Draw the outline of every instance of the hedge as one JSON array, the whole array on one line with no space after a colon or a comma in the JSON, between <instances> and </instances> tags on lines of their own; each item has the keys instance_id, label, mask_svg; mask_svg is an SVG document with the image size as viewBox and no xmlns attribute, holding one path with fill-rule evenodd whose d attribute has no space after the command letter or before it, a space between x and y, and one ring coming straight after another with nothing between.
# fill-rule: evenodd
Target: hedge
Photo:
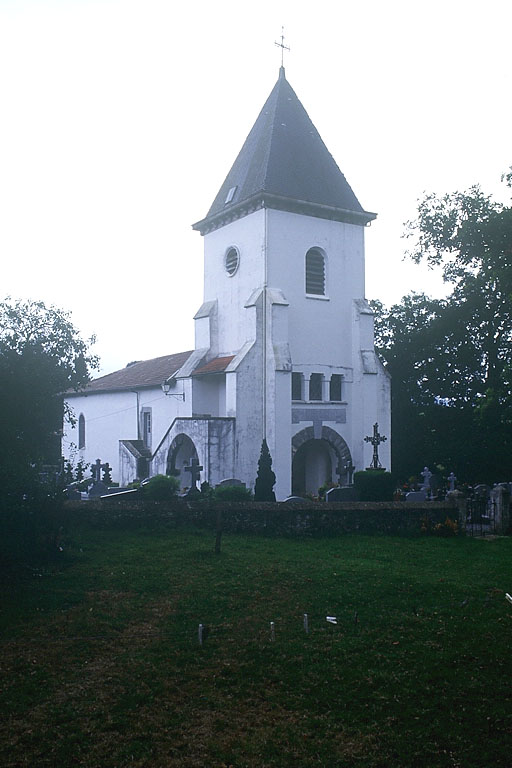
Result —
<instances>
[{"instance_id":1,"label":"hedge","mask_svg":"<svg viewBox=\"0 0 512 768\"><path fill-rule=\"evenodd\" d=\"M457 507L445 502L418 503L413 505L400 502L368 502L308 503L208 502L176 500L164 502L118 499L114 497L110 499L65 502L69 522L83 522L100 527L120 527L139 528L166 525L173 526L191 524L216 530L220 512L223 531L282 536L328 536L356 532L373 534L420 535L423 527L431 531L437 523L443 524L447 517L455 521L459 519Z\"/></svg>"}]
</instances>

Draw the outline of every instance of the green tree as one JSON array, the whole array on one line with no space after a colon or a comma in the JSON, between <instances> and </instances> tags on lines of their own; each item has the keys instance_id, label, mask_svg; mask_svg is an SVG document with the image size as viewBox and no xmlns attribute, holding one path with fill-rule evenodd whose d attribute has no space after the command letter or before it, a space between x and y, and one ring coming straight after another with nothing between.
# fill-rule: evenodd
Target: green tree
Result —
<instances>
[{"instance_id":1,"label":"green tree","mask_svg":"<svg viewBox=\"0 0 512 768\"><path fill-rule=\"evenodd\" d=\"M62 395L66 390L83 388L89 378L89 369L96 366L97 360L89 351L89 342L83 341L72 324L67 313L37 301L16 301L6 299L0 303L0 473L2 484L0 499L0 568L5 569L25 565L42 564L46 559L59 557L61 553L61 533L64 519L61 515L62 494L50 472L45 477L39 473L43 464L57 464L60 457L60 437L64 415L71 419L73 413L64 414Z\"/></svg>"},{"instance_id":2,"label":"green tree","mask_svg":"<svg viewBox=\"0 0 512 768\"><path fill-rule=\"evenodd\" d=\"M276 501L275 494L273 490L276 480L276 476L272 469L272 460L266 440L264 439L262 443L260 455L258 463L258 470L255 485L254 497L255 501Z\"/></svg>"},{"instance_id":3,"label":"green tree","mask_svg":"<svg viewBox=\"0 0 512 768\"><path fill-rule=\"evenodd\" d=\"M452 285L452 292L446 300L436 300L414 293L388 311L376 303L377 345L393 377L393 467L403 477L411 473L413 462L419 465L441 463L464 479L494 481L509 477L512 469L509 458L512 446L511 413L512 372L510 362L512 335L512 209L484 195L477 185L466 192L440 196L428 195L419 203L417 218L406 225L412 244L409 255L415 262L442 269L444 280ZM510 187L511 174L504 178Z\"/></svg>"},{"instance_id":4,"label":"green tree","mask_svg":"<svg viewBox=\"0 0 512 768\"><path fill-rule=\"evenodd\" d=\"M89 346L93 339L85 342L71 323L68 313L38 301L16 301L8 298L0 303L0 424L2 439L0 443L0 463L5 477L10 476L13 481L31 467L58 460L60 453L60 438L63 416L72 419L73 413L63 411L63 393L70 389L79 390L88 382L90 369L97 366L97 358L90 353Z\"/></svg>"}]
</instances>

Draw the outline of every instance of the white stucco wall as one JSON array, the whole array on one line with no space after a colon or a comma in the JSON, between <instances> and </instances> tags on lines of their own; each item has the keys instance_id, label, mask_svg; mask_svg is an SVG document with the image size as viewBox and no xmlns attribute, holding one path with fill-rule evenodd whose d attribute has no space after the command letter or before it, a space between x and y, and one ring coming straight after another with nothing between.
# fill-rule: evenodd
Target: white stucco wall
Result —
<instances>
[{"instance_id":1,"label":"white stucco wall","mask_svg":"<svg viewBox=\"0 0 512 768\"><path fill-rule=\"evenodd\" d=\"M251 337L251 320L244 308L247 301L255 289L264 283L264 262L263 255L265 240L265 210L259 210L206 235L204 239L204 301L218 300L217 332L214 347L214 354L223 355L231 354L241 348L244 342ZM224 262L226 252L231 247L236 247L240 255L239 266L234 276L229 276L225 269Z\"/></svg>"},{"instance_id":2,"label":"white stucco wall","mask_svg":"<svg viewBox=\"0 0 512 768\"><path fill-rule=\"evenodd\" d=\"M141 390L137 393L133 391L118 391L83 394L69 397L68 400L76 417L77 423L74 428L68 424L64 424L63 456L74 464L81 460L92 464L99 458L103 463L108 462L112 468L112 479L118 482L120 477L119 458L119 439L136 440L142 438L142 422L139 431L137 421L141 421L143 409L151 409L151 449L154 451L164 436L170 424L176 417L191 415L191 399L189 391L184 402L180 399L164 395L160 387L155 387ZM78 418L81 413L85 418L85 449L78 450ZM183 382L179 380L173 392L182 392Z\"/></svg>"},{"instance_id":3,"label":"white stucco wall","mask_svg":"<svg viewBox=\"0 0 512 768\"><path fill-rule=\"evenodd\" d=\"M268 210L267 233L269 261L268 266L268 281L270 286L279 287L290 304L289 319L289 339L291 355L295 366L309 365L340 366L350 365L351 299L364 297L364 227L280 211ZM305 292L305 255L311 247L321 248L326 257L326 295L317 297L307 296Z\"/></svg>"},{"instance_id":4,"label":"white stucco wall","mask_svg":"<svg viewBox=\"0 0 512 768\"><path fill-rule=\"evenodd\" d=\"M118 442L121 435L128 439L137 439L137 398L133 392L112 392L73 396L68 399L77 421L75 428L68 424L64 424L63 451L64 458L75 465L80 460L92 464L99 458L103 463L108 462L112 468L112 478L115 482L119 475L119 453ZM78 450L78 419L81 413L85 418L85 448Z\"/></svg>"}]
</instances>

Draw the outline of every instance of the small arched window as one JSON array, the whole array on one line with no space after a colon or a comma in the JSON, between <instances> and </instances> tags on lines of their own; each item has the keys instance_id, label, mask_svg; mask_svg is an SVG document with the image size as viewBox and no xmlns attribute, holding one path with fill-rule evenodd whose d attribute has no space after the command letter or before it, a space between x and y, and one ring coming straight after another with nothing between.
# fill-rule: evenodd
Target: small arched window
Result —
<instances>
[{"instance_id":1,"label":"small arched window","mask_svg":"<svg viewBox=\"0 0 512 768\"><path fill-rule=\"evenodd\" d=\"M78 422L78 448L81 449L85 448L85 418L83 414L80 414Z\"/></svg>"},{"instance_id":2,"label":"small arched window","mask_svg":"<svg viewBox=\"0 0 512 768\"><path fill-rule=\"evenodd\" d=\"M319 295L325 295L325 259L321 250L317 248L311 248L306 254L305 274L306 290L306 294Z\"/></svg>"}]
</instances>

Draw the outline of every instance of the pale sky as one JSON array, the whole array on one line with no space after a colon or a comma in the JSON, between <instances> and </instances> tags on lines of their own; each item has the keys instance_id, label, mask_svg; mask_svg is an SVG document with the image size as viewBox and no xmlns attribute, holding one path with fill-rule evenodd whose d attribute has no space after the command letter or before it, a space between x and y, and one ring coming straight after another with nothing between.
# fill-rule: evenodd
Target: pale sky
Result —
<instances>
[{"instance_id":1,"label":"pale sky","mask_svg":"<svg viewBox=\"0 0 512 768\"><path fill-rule=\"evenodd\" d=\"M69 311L84 337L95 333L104 374L130 362L193 348L193 316L202 302L202 237L190 225L204 217L278 76L281 52L274 44L285 26L286 76L365 209L379 214L366 233L366 295L391 304L413 289L440 296L445 291L439 277L404 260L403 222L413 217L422 191L451 192L478 183L504 200L508 197L499 177L512 163L512 83L510 50L511 0L350 1L261 0L257 3L227 0L181 3L161 0L0 0L0 296L39 299Z\"/></svg>"}]
</instances>

